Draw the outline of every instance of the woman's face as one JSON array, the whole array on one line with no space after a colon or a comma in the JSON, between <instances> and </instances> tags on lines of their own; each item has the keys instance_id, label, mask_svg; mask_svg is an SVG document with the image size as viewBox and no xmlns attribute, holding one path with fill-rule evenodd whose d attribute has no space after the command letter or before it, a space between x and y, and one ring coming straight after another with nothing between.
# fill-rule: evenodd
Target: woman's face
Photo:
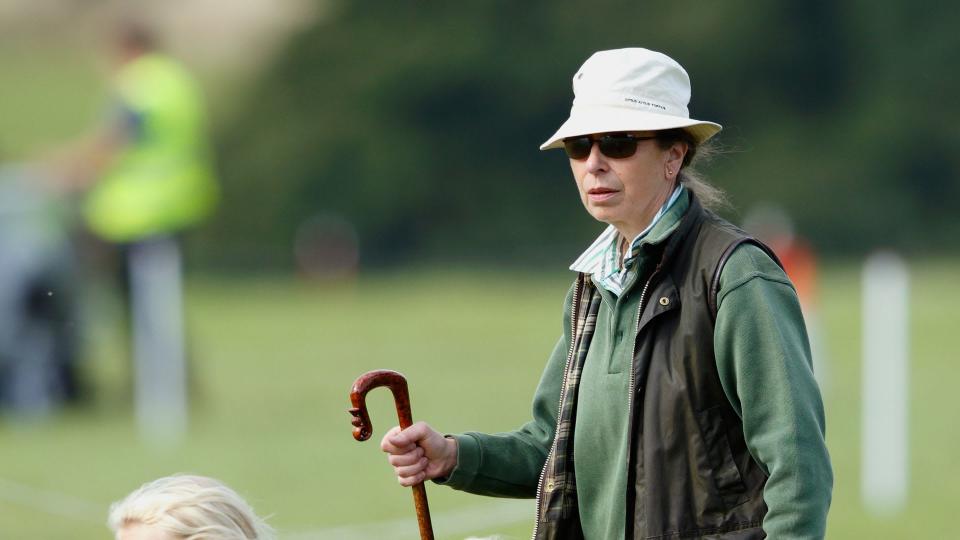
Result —
<instances>
[{"instance_id":1,"label":"woman's face","mask_svg":"<svg viewBox=\"0 0 960 540\"><path fill-rule=\"evenodd\" d=\"M624 158L611 158L601 154L598 143L593 144L589 156L582 160L570 159L570 165L583 203L586 209L595 219L615 226L627 240L631 240L646 227L670 195L675 184L676 177L686 151L686 144L679 142L663 150L655 139L638 141L637 151L631 156ZM656 132L634 132L639 137L652 136Z\"/></svg>"}]
</instances>

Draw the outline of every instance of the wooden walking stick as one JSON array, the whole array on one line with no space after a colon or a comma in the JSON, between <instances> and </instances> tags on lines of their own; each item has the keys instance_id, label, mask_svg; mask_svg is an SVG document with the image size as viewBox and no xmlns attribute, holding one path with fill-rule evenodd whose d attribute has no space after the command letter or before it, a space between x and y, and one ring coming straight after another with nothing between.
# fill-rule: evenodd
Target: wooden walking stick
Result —
<instances>
[{"instance_id":1,"label":"wooden walking stick","mask_svg":"<svg viewBox=\"0 0 960 540\"><path fill-rule=\"evenodd\" d=\"M370 390L382 386L388 386L393 394L401 430L409 427L413 423L406 380L402 374L391 370L374 370L366 373L357 378L353 385L350 396L353 408L348 411L353 415L352 424L354 426L353 435L357 441L366 441L372 436L372 426L366 406L365 397ZM434 540L426 493L424 484L420 483L412 487L420 534L422 540Z\"/></svg>"}]
</instances>

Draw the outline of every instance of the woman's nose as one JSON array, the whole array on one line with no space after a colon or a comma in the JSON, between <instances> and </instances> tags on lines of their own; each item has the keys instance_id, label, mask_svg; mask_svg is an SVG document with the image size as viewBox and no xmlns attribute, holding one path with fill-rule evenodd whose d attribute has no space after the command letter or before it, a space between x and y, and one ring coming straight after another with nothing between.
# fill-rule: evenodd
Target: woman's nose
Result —
<instances>
[{"instance_id":1,"label":"woman's nose","mask_svg":"<svg viewBox=\"0 0 960 540\"><path fill-rule=\"evenodd\" d=\"M586 161L587 170L592 173L600 171L606 170L607 166L607 162L605 156L600 152L599 145L595 140L594 142L589 155Z\"/></svg>"}]
</instances>

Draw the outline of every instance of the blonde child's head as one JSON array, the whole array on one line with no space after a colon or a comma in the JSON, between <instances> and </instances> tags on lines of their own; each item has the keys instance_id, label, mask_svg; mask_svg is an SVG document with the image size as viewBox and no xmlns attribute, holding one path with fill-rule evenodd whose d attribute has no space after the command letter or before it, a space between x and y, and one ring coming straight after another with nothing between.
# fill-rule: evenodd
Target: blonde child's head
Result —
<instances>
[{"instance_id":1,"label":"blonde child's head","mask_svg":"<svg viewBox=\"0 0 960 540\"><path fill-rule=\"evenodd\" d=\"M109 512L108 525L115 533L117 540L273 540L273 530L255 515L251 507L234 491L217 480L208 477L188 475L174 475L149 482L134 491L121 501L112 504Z\"/></svg>"}]
</instances>

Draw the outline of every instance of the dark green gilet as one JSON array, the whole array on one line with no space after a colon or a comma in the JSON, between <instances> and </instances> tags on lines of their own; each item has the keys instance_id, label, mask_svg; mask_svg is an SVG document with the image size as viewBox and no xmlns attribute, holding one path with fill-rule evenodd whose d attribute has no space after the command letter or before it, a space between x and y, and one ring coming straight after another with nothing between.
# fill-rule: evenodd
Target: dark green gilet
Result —
<instances>
[{"instance_id":1,"label":"dark green gilet","mask_svg":"<svg viewBox=\"0 0 960 540\"><path fill-rule=\"evenodd\" d=\"M713 342L720 274L733 249L744 243L754 243L780 264L771 250L736 227L708 211L691 195L690 207L659 254L657 267L643 279L645 283L633 361L635 394L631 401L631 453L628 480L626 538L653 540L700 538L715 540L752 540L766 537L761 526L767 509L762 496L767 476L748 452L740 419L726 397L717 370ZM566 477L563 489L550 491L539 508L536 540L581 540L583 536L577 509L575 482ZM580 293L574 304L592 308L575 310L578 320L590 312L595 318L596 287L581 275ZM550 481L570 473L555 463L570 464L570 455L550 456L544 471ZM573 338L574 350L589 346L594 327L578 322ZM575 406L561 408L560 424L575 418ZM577 396L577 384L563 392ZM564 437L571 438L575 425Z\"/></svg>"},{"instance_id":2,"label":"dark green gilet","mask_svg":"<svg viewBox=\"0 0 960 540\"><path fill-rule=\"evenodd\" d=\"M633 365L636 384L631 413L631 458L627 502L627 538L659 539L696 538L747 540L766 537L760 525L767 510L762 495L767 476L747 450L742 423L723 390L717 370L713 341L720 273L729 255L742 243L754 243L779 262L771 250L736 227L702 208L694 196L690 208L664 247L658 265L650 275L646 302L640 315Z\"/></svg>"}]
</instances>

